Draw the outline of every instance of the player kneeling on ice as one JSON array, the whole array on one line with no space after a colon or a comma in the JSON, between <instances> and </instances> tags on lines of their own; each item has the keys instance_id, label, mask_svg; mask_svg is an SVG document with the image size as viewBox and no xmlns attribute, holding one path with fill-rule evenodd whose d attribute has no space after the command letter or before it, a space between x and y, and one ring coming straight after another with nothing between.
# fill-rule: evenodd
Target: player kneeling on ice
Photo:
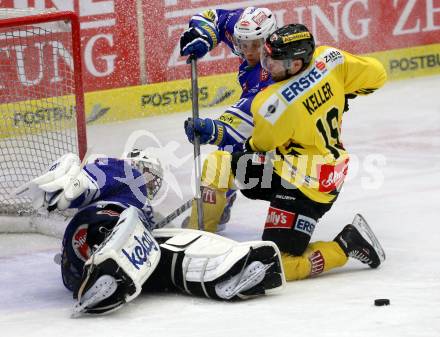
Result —
<instances>
[{"instance_id":1,"label":"player kneeling on ice","mask_svg":"<svg viewBox=\"0 0 440 337\"><path fill-rule=\"evenodd\" d=\"M73 208L78 210L65 229L61 258L61 272L64 285L73 292L77 301L74 307L74 313L100 314L116 310L139 295L142 290L179 290L186 293L215 299L228 300L264 294L282 287L284 280L279 251L274 243L260 241L239 243L213 234L191 229L154 229L156 225L150 201L162 186L162 170L158 160L139 150L134 150L122 159L102 158L81 167L79 158L73 154L66 154L53 164L47 172L32 181L27 187L32 197L35 209L45 207L49 210Z\"/></svg>"},{"instance_id":2,"label":"player kneeling on ice","mask_svg":"<svg viewBox=\"0 0 440 337\"><path fill-rule=\"evenodd\" d=\"M376 237L362 217L357 215L352 224L346 226L331 242L310 242L319 220L333 205L342 187L348 166L349 156L341 141L341 128L343 115L346 110L345 95L368 95L382 86L386 80L386 70L375 58L357 56L329 46L321 46L315 49L315 40L306 27L300 24L291 24L278 29L267 38L261 54L261 64L271 75L272 79L276 82L257 94L252 103L251 109L254 123L252 134L247 140L243 151L231 153L219 151L210 154L205 162L202 174L202 185L224 192L235 186L248 198L265 200L270 202L262 238L276 243L281 250L284 270L287 280L303 279L344 265L350 257L357 259L373 268L377 268L385 258L384 252Z\"/></svg>"},{"instance_id":3,"label":"player kneeling on ice","mask_svg":"<svg viewBox=\"0 0 440 337\"><path fill-rule=\"evenodd\" d=\"M216 119L204 118L188 118L185 122L184 127L187 138L193 144L195 135L199 136L200 145L207 144L216 145L221 150L232 152L242 148L245 140L251 135L253 127L252 116L250 108L255 95L273 82L268 72L261 67L260 60L260 53L265 40L277 27L275 16L268 8L249 7L229 10L221 9L209 9L194 15L190 20L189 27L182 35L180 41L181 55L203 57L208 51L212 50L222 42L230 48L232 52L241 58L237 78L242 90L238 101L229 107ZM202 191L203 199L203 219L204 229L211 232L219 232L223 230L230 218L237 191L231 188L224 194L220 191L204 187ZM185 219L182 226L190 228L198 228L197 209L195 200L191 216Z\"/></svg>"}]
</instances>

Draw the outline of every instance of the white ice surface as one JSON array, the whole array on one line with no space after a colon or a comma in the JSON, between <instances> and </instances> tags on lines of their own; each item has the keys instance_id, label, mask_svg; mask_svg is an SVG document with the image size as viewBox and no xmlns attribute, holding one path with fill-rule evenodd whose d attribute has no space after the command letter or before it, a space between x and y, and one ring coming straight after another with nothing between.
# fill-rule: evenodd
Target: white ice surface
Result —
<instances>
[{"instance_id":1,"label":"white ice surface","mask_svg":"<svg viewBox=\"0 0 440 337\"><path fill-rule=\"evenodd\" d=\"M356 261L350 261L345 267L317 278L289 283L284 291L278 294L238 303L225 303L175 294L143 295L121 310L107 317L70 319L73 302L71 295L62 285L58 266L52 261L60 245L60 240L39 235L0 235L0 336L42 336L46 337L59 336L193 336L350 336L371 337L440 336L440 223L439 219L440 185L440 76L391 83L371 96L359 98L352 102L350 111L344 116L343 135L344 144L353 156L350 176L336 204L323 218L314 234L314 240L331 240L356 212L362 212L382 242L388 257L381 268L372 271ZM94 153L121 155L126 138L135 130L146 129L155 134L164 146L175 140L180 147L174 152L179 159L191 153L192 147L186 142L182 126L187 113L91 127L87 131ZM259 238L265 218L267 203L247 200L239 196L224 235L241 240ZM190 158L183 166L170 168L182 190L184 200L189 199L192 162ZM157 206L164 214L183 203L176 193L170 191L166 202ZM375 307L372 302L377 298L390 298L391 306ZM381 160L373 163L373 172L367 165L370 158ZM216 116L220 111L203 112L202 116ZM380 181L381 176L384 181L376 187L368 183ZM142 145L156 146L151 140Z\"/></svg>"}]
</instances>

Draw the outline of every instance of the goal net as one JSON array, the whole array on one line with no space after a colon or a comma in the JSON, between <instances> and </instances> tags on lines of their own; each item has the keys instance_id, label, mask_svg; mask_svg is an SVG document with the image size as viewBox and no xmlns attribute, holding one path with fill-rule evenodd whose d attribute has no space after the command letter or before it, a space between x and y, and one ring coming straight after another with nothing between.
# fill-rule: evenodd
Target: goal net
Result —
<instances>
[{"instance_id":1,"label":"goal net","mask_svg":"<svg viewBox=\"0 0 440 337\"><path fill-rule=\"evenodd\" d=\"M32 216L34 213L28 197L15 197L10 194L16 188L42 173L55 159L68 152L78 153L82 158L86 149L86 139L84 115L84 102L81 75L80 35L78 17L72 12L42 11L31 9L20 10L16 9L0 9L0 232L20 230L17 224L17 219ZM9 221L2 220L7 216Z\"/></svg>"}]
</instances>

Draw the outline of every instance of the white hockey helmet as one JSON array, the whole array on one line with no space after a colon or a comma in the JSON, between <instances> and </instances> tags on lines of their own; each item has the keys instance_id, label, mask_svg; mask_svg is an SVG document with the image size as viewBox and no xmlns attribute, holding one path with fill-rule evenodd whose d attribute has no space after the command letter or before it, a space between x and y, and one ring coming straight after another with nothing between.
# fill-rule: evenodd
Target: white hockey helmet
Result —
<instances>
[{"instance_id":1,"label":"white hockey helmet","mask_svg":"<svg viewBox=\"0 0 440 337\"><path fill-rule=\"evenodd\" d=\"M236 23L234 27L234 42L236 50L242 57L244 57L243 50L243 44L247 41L259 41L262 47L266 38L277 29L277 25L274 14L267 8L247 7L243 12L240 18Z\"/></svg>"},{"instance_id":2,"label":"white hockey helmet","mask_svg":"<svg viewBox=\"0 0 440 337\"><path fill-rule=\"evenodd\" d=\"M146 180L147 193L147 197L151 200L153 199L160 189L162 185L164 172L161 164L158 158L144 151L138 149L134 149L122 157L123 159L129 161L131 165L143 174Z\"/></svg>"}]
</instances>

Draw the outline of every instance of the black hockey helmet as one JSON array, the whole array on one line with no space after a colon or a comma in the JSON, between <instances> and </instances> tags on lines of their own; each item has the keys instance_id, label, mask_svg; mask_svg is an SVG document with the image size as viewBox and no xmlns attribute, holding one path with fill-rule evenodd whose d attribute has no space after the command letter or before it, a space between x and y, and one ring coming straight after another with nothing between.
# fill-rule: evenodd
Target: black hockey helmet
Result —
<instances>
[{"instance_id":1,"label":"black hockey helmet","mask_svg":"<svg viewBox=\"0 0 440 337\"><path fill-rule=\"evenodd\" d=\"M274 60L294 60L301 59L303 62L303 68L307 67L311 61L315 48L315 44L314 37L307 28L307 27L301 24L290 24L280 28L271 34L266 40L264 48L266 53Z\"/></svg>"}]
</instances>

